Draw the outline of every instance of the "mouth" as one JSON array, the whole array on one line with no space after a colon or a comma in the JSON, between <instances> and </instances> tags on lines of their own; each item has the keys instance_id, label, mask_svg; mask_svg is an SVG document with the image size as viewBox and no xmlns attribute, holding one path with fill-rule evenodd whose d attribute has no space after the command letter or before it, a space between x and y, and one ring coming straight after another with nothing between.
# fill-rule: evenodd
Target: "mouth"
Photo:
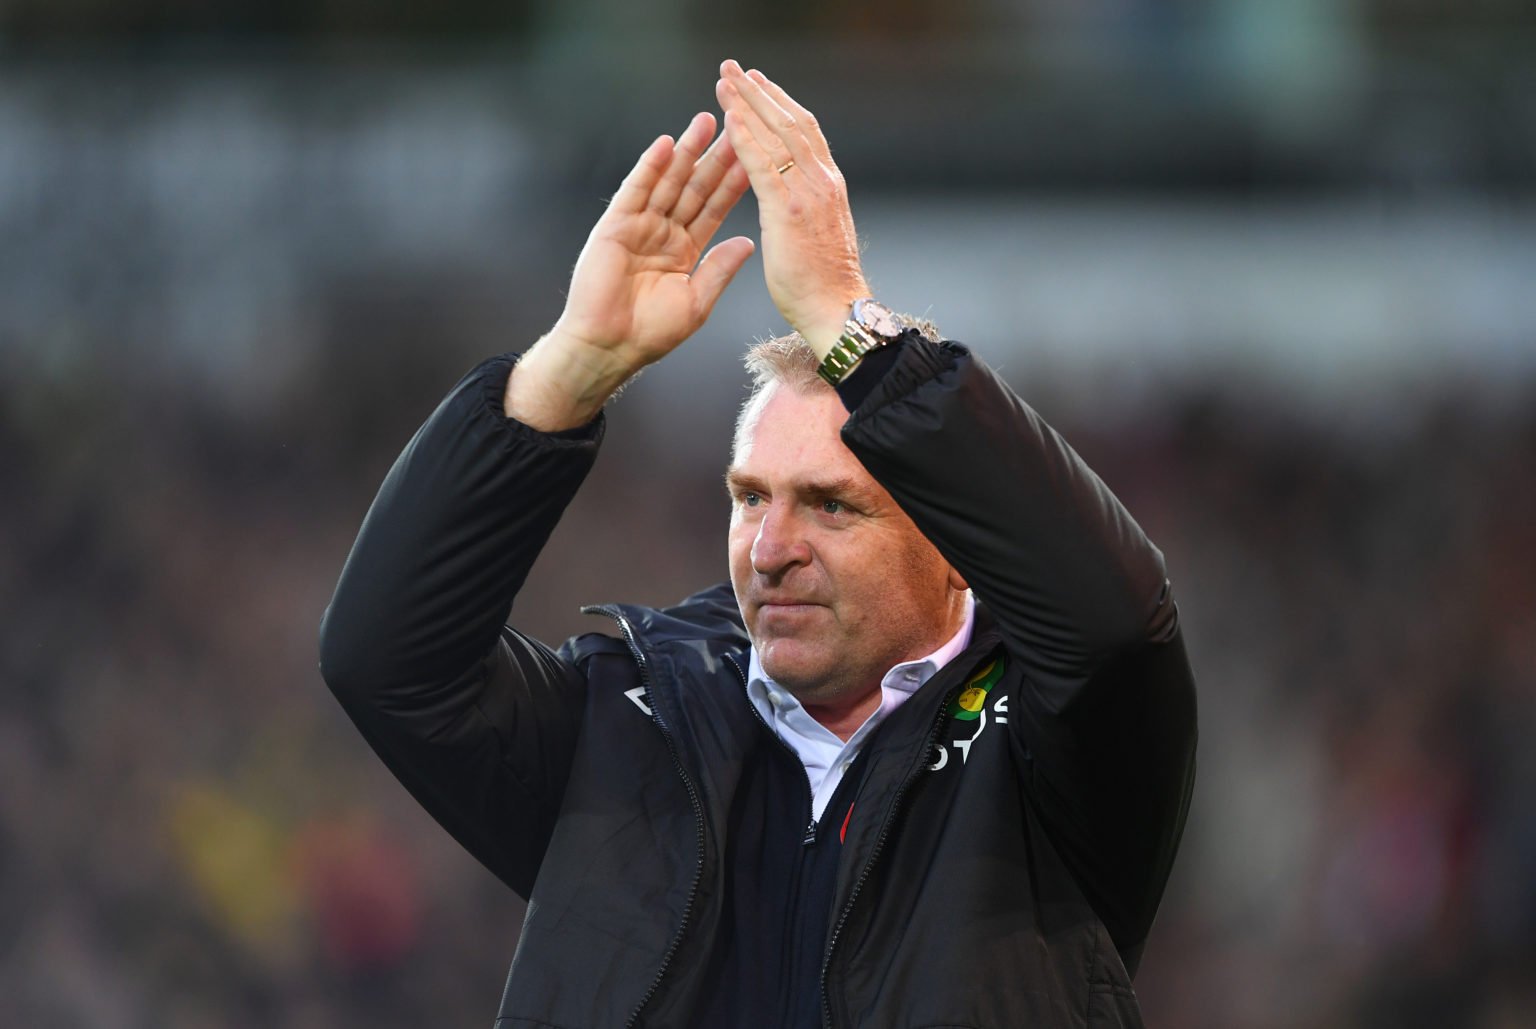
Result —
<instances>
[{"instance_id":1,"label":"mouth","mask_svg":"<svg viewBox=\"0 0 1536 1029\"><path fill-rule=\"evenodd\" d=\"M823 605L807 602L783 599L771 601L760 601L757 606L757 622L761 628L771 630L775 628L784 629L807 618L812 618L825 609Z\"/></svg>"},{"instance_id":2,"label":"mouth","mask_svg":"<svg viewBox=\"0 0 1536 1029\"><path fill-rule=\"evenodd\" d=\"M790 609L819 607L824 605L811 600L789 596L756 597L756 606L760 609Z\"/></svg>"}]
</instances>

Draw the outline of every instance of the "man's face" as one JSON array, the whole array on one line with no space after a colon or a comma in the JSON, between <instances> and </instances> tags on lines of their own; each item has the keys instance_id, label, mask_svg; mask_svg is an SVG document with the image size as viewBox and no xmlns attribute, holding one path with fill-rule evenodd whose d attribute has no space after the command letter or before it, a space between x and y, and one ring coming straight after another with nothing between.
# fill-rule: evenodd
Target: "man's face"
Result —
<instances>
[{"instance_id":1,"label":"man's face","mask_svg":"<svg viewBox=\"0 0 1536 1029\"><path fill-rule=\"evenodd\" d=\"M768 675L808 705L850 703L868 695L892 665L930 653L957 631L963 614L963 581L838 437L847 412L834 392L818 389L808 394L774 385L755 422L745 426L727 480L733 502L728 548L732 581L745 624Z\"/></svg>"}]
</instances>

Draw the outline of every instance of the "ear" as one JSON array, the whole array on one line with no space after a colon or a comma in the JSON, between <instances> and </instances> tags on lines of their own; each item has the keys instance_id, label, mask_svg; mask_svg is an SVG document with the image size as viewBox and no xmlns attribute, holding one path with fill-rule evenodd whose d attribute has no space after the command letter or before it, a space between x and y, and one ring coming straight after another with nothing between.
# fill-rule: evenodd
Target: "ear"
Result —
<instances>
[{"instance_id":1,"label":"ear","mask_svg":"<svg viewBox=\"0 0 1536 1029\"><path fill-rule=\"evenodd\" d=\"M960 573L951 565L948 572L948 583L951 588L958 592L967 590L969 588L966 581Z\"/></svg>"}]
</instances>

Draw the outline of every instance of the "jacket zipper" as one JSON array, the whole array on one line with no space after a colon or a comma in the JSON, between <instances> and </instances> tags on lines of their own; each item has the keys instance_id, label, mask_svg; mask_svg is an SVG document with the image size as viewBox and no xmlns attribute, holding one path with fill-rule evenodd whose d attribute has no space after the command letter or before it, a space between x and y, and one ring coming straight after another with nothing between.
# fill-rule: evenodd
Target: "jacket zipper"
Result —
<instances>
[{"instance_id":1,"label":"jacket zipper","mask_svg":"<svg viewBox=\"0 0 1536 1029\"><path fill-rule=\"evenodd\" d=\"M646 991L626 1022L625 1029L633 1029L639 1022L640 1015L659 989L686 934L702 879L705 857L705 823L703 807L697 790L681 761L673 735L661 717L660 710L652 694L652 684L648 662L638 643L634 628L622 611L610 605L599 605L582 609L584 613L594 613L606 615L615 621L637 664L645 696L651 710L653 720L662 733L675 769L687 791L695 818L697 849L696 870L688 893L679 927L662 959L661 965Z\"/></svg>"},{"instance_id":2,"label":"jacket zipper","mask_svg":"<svg viewBox=\"0 0 1536 1029\"><path fill-rule=\"evenodd\" d=\"M782 750L793 759L796 766L801 770L805 788L804 795L808 798L812 813L802 839L802 858L794 879L794 894L789 898L788 910L794 920L790 928L789 937L791 941L799 939L799 923L802 917L800 909L799 892L805 875L804 860L804 848L809 848L817 842L818 823L814 815L814 799L811 795L809 775L800 756L768 723L748 696L748 705L754 716ZM748 683L748 675L733 655L725 655L725 660L737 674L745 693Z\"/></svg>"},{"instance_id":3,"label":"jacket zipper","mask_svg":"<svg viewBox=\"0 0 1536 1029\"><path fill-rule=\"evenodd\" d=\"M805 795L810 798L811 792L809 776L802 759L767 722L748 697L748 705L754 716L781 748L795 760L796 765L801 771L806 788ZM813 813L809 821L802 839L802 846L811 846L816 842L818 831L818 823ZM726 654L725 659L737 674L745 691L748 684L748 678L746 672L737 662L734 656ZM814 808L814 797L811 804Z\"/></svg>"},{"instance_id":4,"label":"jacket zipper","mask_svg":"<svg viewBox=\"0 0 1536 1029\"><path fill-rule=\"evenodd\" d=\"M869 878L891 832L893 824L899 817L901 805L910 787L919 777L936 743L942 728L948 720L947 711L963 685L962 683L947 691L922 749L919 763L902 781L892 802L890 814L883 823L870 855L839 914L837 922L829 938L821 972L820 984L824 1029L834 1029L827 979L836 945L864 885Z\"/></svg>"}]
</instances>

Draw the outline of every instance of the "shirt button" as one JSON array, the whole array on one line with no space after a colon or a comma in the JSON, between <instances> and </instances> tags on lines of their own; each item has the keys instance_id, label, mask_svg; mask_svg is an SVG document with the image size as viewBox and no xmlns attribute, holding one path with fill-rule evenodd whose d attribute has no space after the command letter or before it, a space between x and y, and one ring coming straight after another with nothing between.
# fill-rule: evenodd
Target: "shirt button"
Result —
<instances>
[{"instance_id":1,"label":"shirt button","mask_svg":"<svg viewBox=\"0 0 1536 1029\"><path fill-rule=\"evenodd\" d=\"M777 708L783 706L784 699L782 694L777 691L770 691L768 695L771 705Z\"/></svg>"}]
</instances>

